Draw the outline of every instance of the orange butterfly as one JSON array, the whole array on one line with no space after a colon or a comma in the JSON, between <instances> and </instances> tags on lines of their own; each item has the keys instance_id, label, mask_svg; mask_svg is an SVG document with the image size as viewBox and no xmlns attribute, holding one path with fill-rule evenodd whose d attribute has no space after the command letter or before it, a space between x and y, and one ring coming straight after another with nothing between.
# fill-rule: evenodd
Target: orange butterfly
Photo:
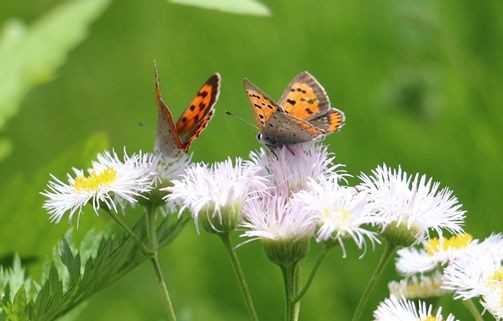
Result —
<instances>
[{"instance_id":1,"label":"orange butterfly","mask_svg":"<svg viewBox=\"0 0 503 321\"><path fill-rule=\"evenodd\" d=\"M199 137L200 133L205 129L212 118L214 114L214 108L215 104L218 99L220 90L220 75L215 73L204 83L180 117L175 125L172 115L169 109L162 99L160 89L157 68L155 65L154 69L155 75L156 97L158 116L158 120L156 146L156 150L167 157L176 157L181 152L187 152L192 141Z\"/></svg>"},{"instance_id":2,"label":"orange butterfly","mask_svg":"<svg viewBox=\"0 0 503 321\"><path fill-rule=\"evenodd\" d=\"M312 75L305 71L296 76L290 83L277 103L261 90L246 79L244 81L244 87L260 131L258 139L269 148L273 148L322 139L328 134L337 131L344 125L345 117L343 112L330 106L329 99L324 89Z\"/></svg>"}]
</instances>

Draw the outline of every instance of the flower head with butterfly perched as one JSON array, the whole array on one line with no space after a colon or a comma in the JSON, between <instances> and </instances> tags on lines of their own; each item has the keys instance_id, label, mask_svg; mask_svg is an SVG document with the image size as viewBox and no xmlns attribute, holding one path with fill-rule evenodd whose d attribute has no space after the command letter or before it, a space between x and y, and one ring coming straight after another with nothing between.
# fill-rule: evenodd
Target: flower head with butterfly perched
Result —
<instances>
[{"instance_id":1,"label":"flower head with butterfly perched","mask_svg":"<svg viewBox=\"0 0 503 321\"><path fill-rule=\"evenodd\" d=\"M175 124L171 112L161 96L157 66L154 62L155 86L155 92L158 118L157 131L157 135L155 145L155 156L152 163L152 171L154 175L156 187L148 198L155 204L163 204L162 198L165 196L165 192L160 192L159 188L170 184L171 180L180 178L190 164L191 160L191 155L187 153L192 141L196 139L207 126L214 114L214 108L219 96L220 88L220 76L217 72L210 76L206 82L202 85L194 97L180 116ZM174 209L174 205L168 203L168 207L172 212Z\"/></svg>"},{"instance_id":2,"label":"flower head with butterfly perched","mask_svg":"<svg viewBox=\"0 0 503 321\"><path fill-rule=\"evenodd\" d=\"M261 90L246 79L244 81L244 87L255 117L259 130L258 140L271 149L316 140L321 140L327 135L338 130L344 125L345 117L343 112L330 106L329 99L324 89L316 79L305 70L295 77L290 83L277 103Z\"/></svg>"}]
</instances>

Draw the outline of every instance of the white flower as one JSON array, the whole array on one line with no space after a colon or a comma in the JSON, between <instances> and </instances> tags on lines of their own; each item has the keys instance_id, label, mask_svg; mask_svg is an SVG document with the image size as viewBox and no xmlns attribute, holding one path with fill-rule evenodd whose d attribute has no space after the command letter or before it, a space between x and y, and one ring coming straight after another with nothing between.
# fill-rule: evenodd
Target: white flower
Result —
<instances>
[{"instance_id":1,"label":"white flower","mask_svg":"<svg viewBox=\"0 0 503 321\"><path fill-rule=\"evenodd\" d=\"M341 246L345 257L345 251L343 240L348 238L352 238L359 249L366 246L365 236L373 243L379 241L374 232L367 229L366 225L375 223L375 216L368 210L370 209L367 202L367 196L356 189L352 187L340 186L338 183L339 179L338 175L331 176L324 180L317 182L311 179L307 185L307 190L302 191L293 195L293 202L297 203L315 217L318 227L316 234L316 238L317 242L325 242L333 240L337 241Z\"/></svg>"},{"instance_id":2,"label":"white flower","mask_svg":"<svg viewBox=\"0 0 503 321\"><path fill-rule=\"evenodd\" d=\"M449 315L447 319L443 319L441 313L441 308L438 309L436 314L433 314L433 307L423 302L419 302L417 308L415 303L404 298L400 299L393 296L380 303L376 311L374 311L374 321L448 321L454 321L455 319L454 315Z\"/></svg>"},{"instance_id":3,"label":"white flower","mask_svg":"<svg viewBox=\"0 0 503 321\"><path fill-rule=\"evenodd\" d=\"M181 177L189 166L191 161L191 155L185 153L181 153L176 157L168 157L161 153L154 153L152 157L152 162L151 164L154 175L155 181L157 184L161 184L171 180L181 178Z\"/></svg>"},{"instance_id":4,"label":"white flower","mask_svg":"<svg viewBox=\"0 0 503 321\"><path fill-rule=\"evenodd\" d=\"M242 236L248 237L252 239L261 239L261 240L294 242L298 240L308 239L314 235L315 225L314 217L307 211L290 201L285 190L277 189L255 194L246 201L243 211L245 220L243 224L245 231Z\"/></svg>"},{"instance_id":5,"label":"white flower","mask_svg":"<svg viewBox=\"0 0 503 321\"><path fill-rule=\"evenodd\" d=\"M464 222L465 214L456 198L449 189L445 187L441 189L439 183L418 174L410 176L400 168L396 170L391 169L384 165L372 170L372 176L360 175L362 182L359 186L360 190L368 194L370 200L373 204L375 213L381 216L383 230L389 226L395 227L404 226L415 235L415 242L419 243L427 237L430 229L434 230L441 236L444 229L455 234L463 231L462 226Z\"/></svg>"},{"instance_id":6,"label":"white flower","mask_svg":"<svg viewBox=\"0 0 503 321\"><path fill-rule=\"evenodd\" d=\"M226 219L233 219L240 220L240 213L243 203L248 196L250 192L259 189L265 189L265 179L257 175L261 168L250 162L245 162L239 157L234 164L230 159L212 164L211 166L201 163L191 165L181 179L172 179L172 186L161 189L169 193L165 198L168 202L172 201L181 205L180 213L189 208L197 227L198 225L201 213L207 214L207 219L210 224L224 224ZM215 231L218 231L217 226L213 226ZM234 215L234 217L228 217L228 215Z\"/></svg>"},{"instance_id":7,"label":"white flower","mask_svg":"<svg viewBox=\"0 0 503 321\"><path fill-rule=\"evenodd\" d=\"M83 170L74 168L74 175L68 174L68 184L51 175L53 180L49 182L47 189L41 194L48 198L44 203L44 208L48 210L51 220L59 223L65 213L70 212L69 218L71 219L75 213L81 214L83 208L86 204L91 203L96 213L103 206L116 212L119 203L123 202L136 203L141 194L152 189L153 185L153 179L151 169L152 155L139 153L129 157L124 152L124 157L121 161L115 152L98 153L97 159L87 171L87 175Z\"/></svg>"},{"instance_id":8,"label":"white flower","mask_svg":"<svg viewBox=\"0 0 503 321\"><path fill-rule=\"evenodd\" d=\"M455 298L469 299L481 295L493 285L492 281L501 279L501 285L503 285L503 270L501 266L503 258L503 234L496 234L489 237L482 242L474 246L462 256L460 256L446 267L444 271L444 288L455 291Z\"/></svg>"},{"instance_id":9,"label":"white flower","mask_svg":"<svg viewBox=\"0 0 503 321\"><path fill-rule=\"evenodd\" d=\"M257 164L263 168L263 176L271 177L271 185L276 187L285 188L291 193L306 189L306 184L309 179L319 181L326 178L329 174L334 175L342 179L349 175L341 169L343 165L334 163L335 155L328 152L328 148L323 145L310 142L309 143L299 144L274 149L274 153L267 152L264 148L261 148L258 153L252 152L249 157Z\"/></svg>"},{"instance_id":10,"label":"white flower","mask_svg":"<svg viewBox=\"0 0 503 321\"><path fill-rule=\"evenodd\" d=\"M396 263L396 267L399 272L404 275L409 275L417 273L422 273L431 271L440 266L444 266L458 257L471 250L471 247L477 244L479 240L473 240L471 234L464 234L456 235L449 238L442 237L436 238L432 238L423 242L423 248L419 250L414 247L410 247L401 249L397 252L398 257Z\"/></svg>"},{"instance_id":11,"label":"white flower","mask_svg":"<svg viewBox=\"0 0 503 321\"><path fill-rule=\"evenodd\" d=\"M448 265L444 271L443 282L443 288L455 291L455 298L465 300L477 297L481 297L481 302L484 307L498 319L503 318L503 249L503 234L497 234L489 237L482 242L472 247L470 251L459 257Z\"/></svg>"},{"instance_id":12,"label":"white flower","mask_svg":"<svg viewBox=\"0 0 503 321\"><path fill-rule=\"evenodd\" d=\"M392 296L403 297L409 299L424 299L434 297L439 297L451 293L451 292L442 288L442 276L439 271L435 271L432 275L424 276L426 275L416 276L412 276L399 281L393 281L388 284L389 291Z\"/></svg>"},{"instance_id":13,"label":"white flower","mask_svg":"<svg viewBox=\"0 0 503 321\"><path fill-rule=\"evenodd\" d=\"M485 309L490 313L498 320L503 320L503 287L500 287L494 290L484 294L482 302L481 302Z\"/></svg>"}]
</instances>

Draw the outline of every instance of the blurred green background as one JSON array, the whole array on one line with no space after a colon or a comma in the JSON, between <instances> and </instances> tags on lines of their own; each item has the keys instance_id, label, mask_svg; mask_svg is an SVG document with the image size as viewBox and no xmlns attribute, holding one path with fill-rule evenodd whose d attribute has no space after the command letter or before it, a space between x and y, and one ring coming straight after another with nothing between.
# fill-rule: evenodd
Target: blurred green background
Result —
<instances>
[{"instance_id":1,"label":"blurred green background","mask_svg":"<svg viewBox=\"0 0 503 321\"><path fill-rule=\"evenodd\" d=\"M290 0L267 1L271 16L239 15L173 4L163 0L147 1L120 0L111 2L87 29L87 37L69 52L64 63L23 97L18 113L7 122L0 135L10 141L11 152L0 164L0 256L15 252L43 259L68 227L67 222L52 226L41 206L43 199L40 195L51 173L62 176L74 165L86 165L94 152L107 146L130 151L151 150L154 141L155 111L152 70L154 58L158 63L163 96L173 112L179 114L211 72L219 71L223 78L223 90L218 103L216 117L192 148L195 160L212 161L232 156L245 156L258 146L253 129L224 114L225 108L250 120L252 116L242 89L242 78L247 77L273 97L279 97L291 78L300 71L309 70L324 85L333 103L346 113L347 123L340 133L330 136L326 141L351 173L369 170L382 162L414 172L425 173L452 188L468 212L466 229L479 238L503 230L502 208L503 170L503 1L326 0L322 1ZM229 262L217 238L204 234L198 235L190 224L172 245L163 250L162 262L180 320L248 320ZM333 252L322 266L314 283L302 303L301 320L348 320L383 247L359 260L357 251L349 245L349 256L343 260L339 251ZM124 279L92 298L77 320L162 320L163 309L150 265L143 265ZM240 254L261 320L281 320L283 308L280 271L267 262L258 242L242 247ZM14 16L30 26L41 17L66 1L56 0L0 1L0 26ZM102 227L107 219L89 214L81 218L78 234L84 234L89 227ZM378 302L388 296L384 278L370 302L367 321ZM470 319L459 304L442 299L445 311L454 312L460 320ZM40 54L36 45L29 48L27 61L35 68ZM11 62L0 60L0 82L8 83L13 79L1 70ZM311 266L318 248L313 245L311 255L304 265L304 273ZM397 278L394 268L389 266L385 279ZM40 265L34 263L28 271L38 274ZM62 35L68 30L59 27Z\"/></svg>"}]
</instances>

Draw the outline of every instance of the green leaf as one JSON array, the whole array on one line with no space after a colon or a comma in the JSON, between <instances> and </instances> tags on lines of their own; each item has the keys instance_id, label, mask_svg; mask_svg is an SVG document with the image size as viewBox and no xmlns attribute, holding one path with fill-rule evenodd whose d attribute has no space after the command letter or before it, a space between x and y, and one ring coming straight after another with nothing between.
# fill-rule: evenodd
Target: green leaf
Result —
<instances>
[{"instance_id":1,"label":"green leaf","mask_svg":"<svg viewBox=\"0 0 503 321\"><path fill-rule=\"evenodd\" d=\"M89 25L104 12L111 0L73 0L64 3L39 19L32 26L28 28L18 20L12 20L6 23L0 36L0 130L7 120L16 114L21 101L33 87L52 80L55 76L56 69L63 64L69 51L84 39ZM0 160L8 151L8 143L4 139L0 143Z\"/></svg>"},{"instance_id":2,"label":"green leaf","mask_svg":"<svg viewBox=\"0 0 503 321\"><path fill-rule=\"evenodd\" d=\"M173 3L185 5L194 6L207 9L211 9L230 13L246 15L267 16L271 15L269 8L263 4L255 0L168 0Z\"/></svg>"},{"instance_id":3,"label":"green leaf","mask_svg":"<svg viewBox=\"0 0 503 321\"><path fill-rule=\"evenodd\" d=\"M72 250L68 242L67 238L64 238L61 243L60 248L61 252L60 255L61 261L66 267L69 274L69 281L70 281L69 285L70 287L74 285L78 279L81 269L81 265L80 254L73 255Z\"/></svg>"},{"instance_id":4,"label":"green leaf","mask_svg":"<svg viewBox=\"0 0 503 321\"><path fill-rule=\"evenodd\" d=\"M26 292L24 288L25 287L21 287L19 291L17 293L14 299L13 303L8 310L10 311L11 316L11 320L16 321L30 321L27 311L26 312L27 302Z\"/></svg>"},{"instance_id":5,"label":"green leaf","mask_svg":"<svg viewBox=\"0 0 503 321\"><path fill-rule=\"evenodd\" d=\"M25 268L22 266L20 257L17 255L15 255L12 262L12 266L10 268L6 268L0 267L0 294L4 294L7 298L7 299L15 297L16 294L22 287L25 292L30 292L31 286L31 282L26 280L25 273Z\"/></svg>"},{"instance_id":6,"label":"green leaf","mask_svg":"<svg viewBox=\"0 0 503 321\"><path fill-rule=\"evenodd\" d=\"M147 259L139 249L136 243L129 235L117 234L111 234L109 228L102 232L90 231L81 243L80 247L72 246L71 241L72 233L68 233L55 250L46 276L42 278L41 286L28 291L22 286L17 286L19 290L9 291L15 295L3 297L3 312L9 320L52 321L64 316L77 307L92 295L118 280ZM162 246L169 244L179 233L187 222L187 219L176 219L176 221L168 217L159 224L156 230ZM31 279L25 277L18 257L17 270L21 269L23 274L13 273L2 276L7 280L6 284L20 283L8 278L18 278L21 274L21 284L34 283ZM133 228L137 234L146 239L144 216ZM3 317L0 310L0 321Z\"/></svg>"}]
</instances>

